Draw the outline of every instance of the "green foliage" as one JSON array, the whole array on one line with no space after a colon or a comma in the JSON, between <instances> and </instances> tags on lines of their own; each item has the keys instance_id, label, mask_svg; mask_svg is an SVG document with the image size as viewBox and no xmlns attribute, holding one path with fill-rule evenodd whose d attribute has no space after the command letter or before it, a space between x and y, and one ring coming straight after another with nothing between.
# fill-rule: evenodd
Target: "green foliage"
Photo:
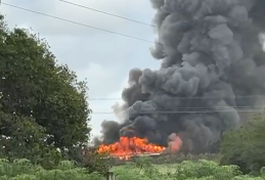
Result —
<instances>
[{"instance_id":1,"label":"green foliage","mask_svg":"<svg viewBox=\"0 0 265 180\"><path fill-rule=\"evenodd\" d=\"M101 173L99 174L104 174L108 171L110 170L111 166L108 159L105 159L106 156L101 155L95 152L91 156L87 157L86 158L83 162L83 165L81 165L87 169L89 173L96 172Z\"/></svg>"},{"instance_id":2,"label":"green foliage","mask_svg":"<svg viewBox=\"0 0 265 180\"><path fill-rule=\"evenodd\" d=\"M74 72L70 71L68 67L64 65L56 65L55 57L49 50L49 46L35 34L31 34L26 30L16 28L12 30L7 29L2 15L0 17L0 108L0 158L5 157L11 160L18 158L28 158L34 163L40 163L46 168L51 168L57 164L62 157L56 148L58 148L63 151L66 148L71 149L74 145L78 145L86 143L89 137L90 128L88 127L89 115L91 111L88 107L86 99L87 95L87 88L85 82L79 82Z\"/></svg>"},{"instance_id":3,"label":"green foliage","mask_svg":"<svg viewBox=\"0 0 265 180\"><path fill-rule=\"evenodd\" d=\"M74 164L69 161L63 161L59 164L58 168L50 170L46 170L40 166L34 165L28 160L24 159L18 160L11 162L5 159L1 159L0 162L0 179L3 180L58 180L66 180L70 179L79 180L105 180L104 176L97 174L88 174L85 169L80 168L76 168Z\"/></svg>"},{"instance_id":4,"label":"green foliage","mask_svg":"<svg viewBox=\"0 0 265 180\"><path fill-rule=\"evenodd\" d=\"M101 154L97 153L97 149L95 148L79 148L81 147L72 149L70 153L67 153L71 155L72 156L68 159L74 160L75 164L81 167L82 167L86 168L88 173L91 173L96 172L100 174L104 174L104 176L109 169L110 171L111 166L110 159L107 157L108 155Z\"/></svg>"},{"instance_id":5,"label":"green foliage","mask_svg":"<svg viewBox=\"0 0 265 180\"><path fill-rule=\"evenodd\" d=\"M244 173L259 173L260 168L265 165L265 145L264 141L265 137L265 117L261 116L255 118L243 127L238 130L231 131L226 133L221 144L221 152L222 156L221 160L221 164L234 164L239 166Z\"/></svg>"},{"instance_id":6,"label":"green foliage","mask_svg":"<svg viewBox=\"0 0 265 180\"><path fill-rule=\"evenodd\" d=\"M158 165L153 165L148 163L147 160L141 160L136 163L128 163L124 166L119 166L114 168L114 171L117 176L117 179L122 180L162 180L160 179L167 180L232 180L237 180L241 179L244 180L249 179L258 180L263 178L261 177L247 176L243 176L241 171L240 171L238 166L233 165L227 166L220 166L217 162L204 160L200 160L196 162L188 161L184 161L178 164ZM140 166L139 163L144 163Z\"/></svg>"},{"instance_id":7,"label":"green foliage","mask_svg":"<svg viewBox=\"0 0 265 180\"><path fill-rule=\"evenodd\" d=\"M203 154L198 154L196 155L192 154L188 154L179 153L175 154L165 154L158 156L153 157L151 158L147 158L150 163L155 164L171 164L180 163L187 160L189 161L193 161L195 162L201 159L204 159L212 161L219 162L220 158L220 154L207 153ZM113 159L112 162L113 165L124 165L125 163L125 161L117 159ZM135 158L132 158L131 161L136 162L140 161L138 157ZM140 159L142 159L141 157Z\"/></svg>"},{"instance_id":8,"label":"green foliage","mask_svg":"<svg viewBox=\"0 0 265 180\"><path fill-rule=\"evenodd\" d=\"M185 161L181 163L177 164L165 165L156 165L150 164L148 159L141 159L136 163L128 162L123 166L114 167L112 170L116 176L117 180L262 180L265 176L256 177L248 175L242 175L237 166L221 166L217 163L213 161L201 160L195 163L191 161ZM0 180L66 180L70 179L81 180L105 180L105 176L101 174L95 173L88 173L87 169L83 168L76 168L75 164L69 161L61 161L57 168L51 170L47 170L37 165L33 165L30 161L25 159L15 160L11 162L5 159L0 159Z\"/></svg>"}]
</instances>

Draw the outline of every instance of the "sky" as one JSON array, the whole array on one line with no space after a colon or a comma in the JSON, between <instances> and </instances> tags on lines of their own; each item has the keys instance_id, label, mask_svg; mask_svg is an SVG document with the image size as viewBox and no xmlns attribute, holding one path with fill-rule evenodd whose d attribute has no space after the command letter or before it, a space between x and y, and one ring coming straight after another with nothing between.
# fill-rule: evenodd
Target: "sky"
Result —
<instances>
[{"instance_id":1,"label":"sky","mask_svg":"<svg viewBox=\"0 0 265 180\"><path fill-rule=\"evenodd\" d=\"M102 114L98 112L113 112L111 107L117 102L121 103L121 93L123 88L127 86L127 81L129 70L136 67L141 68L149 68L154 69L159 66L158 62L152 58L149 48L154 44L120 36L73 24L62 21L4 5L0 5L0 13L4 15L9 27L12 28L16 26L31 29L34 33L38 33L40 37L45 39L51 47L51 49L60 64L67 64L71 70L75 71L80 80L87 79L89 89L88 94L90 99L88 100L90 108L94 111L91 122L92 130L92 135L100 135L101 124L103 120L107 119L112 120L118 120L113 113ZM14 5L63 18L115 32L124 34L151 41L155 41L155 34L152 27L132 22L65 3L58 0L2 0L2 2ZM148 0L67 0L70 2L116 14L147 23L151 25L154 14L154 10ZM106 100L94 100L100 98Z\"/></svg>"}]
</instances>

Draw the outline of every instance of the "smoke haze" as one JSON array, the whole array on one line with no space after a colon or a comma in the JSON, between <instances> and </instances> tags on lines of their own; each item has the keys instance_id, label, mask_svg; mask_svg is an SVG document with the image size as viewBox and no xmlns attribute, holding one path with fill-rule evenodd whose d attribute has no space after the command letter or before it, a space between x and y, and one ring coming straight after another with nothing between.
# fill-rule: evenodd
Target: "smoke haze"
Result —
<instances>
[{"instance_id":1,"label":"smoke haze","mask_svg":"<svg viewBox=\"0 0 265 180\"><path fill-rule=\"evenodd\" d=\"M103 143L111 143L117 141L120 136L133 136L146 137L152 142L162 145L167 145L168 137L171 133L175 133L181 137L185 146L192 152L204 152L209 151L210 147L219 141L223 132L231 128L237 128L248 110L257 110L261 109L265 101L264 97L259 95L265 95L265 55L263 51L259 36L265 29L265 0L260 0L151 0L151 4L156 10L154 21L158 37L156 45L151 51L154 58L161 60L161 68L157 70L145 69L132 69L129 74L128 87L122 92L123 105L114 105L113 109L120 119L120 123L112 121L104 121L102 125Z\"/></svg>"}]
</instances>

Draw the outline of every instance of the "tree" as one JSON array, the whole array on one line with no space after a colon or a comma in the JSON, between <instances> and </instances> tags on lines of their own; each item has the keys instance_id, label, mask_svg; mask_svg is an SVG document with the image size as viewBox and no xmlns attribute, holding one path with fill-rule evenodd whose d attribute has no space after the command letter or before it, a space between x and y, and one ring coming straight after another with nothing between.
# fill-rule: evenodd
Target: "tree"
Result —
<instances>
[{"instance_id":1,"label":"tree","mask_svg":"<svg viewBox=\"0 0 265 180\"><path fill-rule=\"evenodd\" d=\"M254 172L258 172L262 166L265 166L265 145L264 141L265 137L265 117L260 115L256 117L251 121L244 126L237 130L231 131L226 133L221 144L221 152L222 156L221 160L221 164L234 164L239 166L244 173Z\"/></svg>"},{"instance_id":2,"label":"tree","mask_svg":"<svg viewBox=\"0 0 265 180\"><path fill-rule=\"evenodd\" d=\"M0 18L0 134L2 138L0 140L1 146L9 147L10 151L8 155L13 152L19 157L24 157L24 153L17 149L20 144L24 144L25 151L30 151L33 146L39 146L39 149L44 147L49 149L51 147L63 149L66 148L71 148L76 145L81 145L86 143L89 138L90 128L88 124L91 111L86 100L87 96L87 90L86 83L78 81L74 72L70 70L66 65L56 65L55 57L49 50L49 46L35 34L31 34L27 30L16 28L11 31L5 26L3 15ZM9 145L12 140L13 144Z\"/></svg>"}]
</instances>

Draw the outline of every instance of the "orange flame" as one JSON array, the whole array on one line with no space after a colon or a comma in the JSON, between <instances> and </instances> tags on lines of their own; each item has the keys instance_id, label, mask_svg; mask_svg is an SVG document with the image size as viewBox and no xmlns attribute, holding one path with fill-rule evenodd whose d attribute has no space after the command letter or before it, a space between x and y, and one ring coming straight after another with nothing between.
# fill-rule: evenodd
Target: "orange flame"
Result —
<instances>
[{"instance_id":1,"label":"orange flame","mask_svg":"<svg viewBox=\"0 0 265 180\"><path fill-rule=\"evenodd\" d=\"M179 149L181 148L183 143L181 139L176 135L174 134L169 135L172 136L172 135L175 136L168 144L169 151L172 153L175 153L181 150Z\"/></svg>"},{"instance_id":2,"label":"orange flame","mask_svg":"<svg viewBox=\"0 0 265 180\"><path fill-rule=\"evenodd\" d=\"M105 153L109 154L111 156L117 157L120 159L128 160L132 156L147 153L159 153L163 152L166 148L165 147L152 144L148 144L148 140L145 138L131 137L133 138L124 137L120 137L120 141L109 145L100 145L99 150L98 148L98 153L102 154Z\"/></svg>"}]
</instances>

